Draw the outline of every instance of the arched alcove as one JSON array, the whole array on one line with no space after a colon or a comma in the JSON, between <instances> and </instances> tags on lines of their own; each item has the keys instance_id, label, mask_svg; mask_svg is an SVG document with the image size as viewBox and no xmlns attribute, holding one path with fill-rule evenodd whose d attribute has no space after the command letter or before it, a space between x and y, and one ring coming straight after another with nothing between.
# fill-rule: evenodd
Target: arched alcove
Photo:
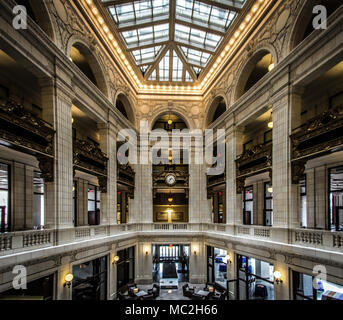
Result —
<instances>
[{"instance_id":1,"label":"arched alcove","mask_svg":"<svg viewBox=\"0 0 343 320\"><path fill-rule=\"evenodd\" d=\"M16 0L17 4L20 5L25 6L27 13L36 24L40 26L40 27L50 38L53 42L55 39L54 29L53 26L52 21L51 21L49 12L44 1L30 0Z\"/></svg>"},{"instance_id":2,"label":"arched alcove","mask_svg":"<svg viewBox=\"0 0 343 320\"><path fill-rule=\"evenodd\" d=\"M332 0L309 0L303 7L296 21L295 26L292 33L290 45L290 52L296 47L304 40L315 30L313 26L313 20L317 14L313 14L313 9L316 5L320 5L324 6L327 10L327 16L329 17L342 5L342 1Z\"/></svg>"},{"instance_id":3,"label":"arched alcove","mask_svg":"<svg viewBox=\"0 0 343 320\"><path fill-rule=\"evenodd\" d=\"M210 125L212 123L218 119L222 114L224 114L227 109L227 105L225 100L224 97L220 96L217 96L212 102L208 110L207 115L206 122L206 126Z\"/></svg>"},{"instance_id":4,"label":"arched alcove","mask_svg":"<svg viewBox=\"0 0 343 320\"><path fill-rule=\"evenodd\" d=\"M272 71L275 65L275 59L271 52L265 49L262 49L256 53L248 62L245 66L240 76L236 87L235 96L235 101L248 91L258 82L269 72Z\"/></svg>"},{"instance_id":5,"label":"arched alcove","mask_svg":"<svg viewBox=\"0 0 343 320\"><path fill-rule=\"evenodd\" d=\"M158 116L153 122L152 129L163 129L169 131L175 129L180 129L180 130L184 129L188 129L188 126L184 119L179 114L172 112L170 113L165 113Z\"/></svg>"},{"instance_id":6,"label":"arched alcove","mask_svg":"<svg viewBox=\"0 0 343 320\"><path fill-rule=\"evenodd\" d=\"M119 93L116 99L116 107L124 117L128 120L133 124L135 123L135 119L133 110L131 102L129 100L125 94L121 93Z\"/></svg>"},{"instance_id":7,"label":"arched alcove","mask_svg":"<svg viewBox=\"0 0 343 320\"><path fill-rule=\"evenodd\" d=\"M104 95L108 96L108 95L105 77L100 65L90 50L87 46L80 42L75 42L70 49L70 59L87 77L93 84L99 88Z\"/></svg>"}]
</instances>

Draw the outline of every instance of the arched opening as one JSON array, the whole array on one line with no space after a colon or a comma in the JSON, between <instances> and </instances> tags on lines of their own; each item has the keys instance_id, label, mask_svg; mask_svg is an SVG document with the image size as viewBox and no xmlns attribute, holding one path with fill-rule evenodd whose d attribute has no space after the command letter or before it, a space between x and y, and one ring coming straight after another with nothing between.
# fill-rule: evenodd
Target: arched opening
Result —
<instances>
[{"instance_id":1,"label":"arched opening","mask_svg":"<svg viewBox=\"0 0 343 320\"><path fill-rule=\"evenodd\" d=\"M43 103L39 78L39 71L32 65L23 60L17 58L16 52L4 47L4 50L0 49L0 124L1 128L0 139L0 233L5 232L43 229L48 225L46 218L49 214L46 204L46 199L50 197L49 192L45 187L45 182L52 182L54 178L53 165L49 159L53 159L54 132L51 117L51 106L47 103ZM32 201L28 202L24 201L24 197L20 198L13 197L15 192L31 196ZM30 215L23 214L31 211Z\"/></svg>"},{"instance_id":2,"label":"arched opening","mask_svg":"<svg viewBox=\"0 0 343 320\"><path fill-rule=\"evenodd\" d=\"M266 75L266 74L274 69L275 63L274 58L272 54L266 50L261 50L255 55L245 67L243 71L237 86L236 93L236 100L240 98L244 94L248 91Z\"/></svg>"},{"instance_id":3,"label":"arched opening","mask_svg":"<svg viewBox=\"0 0 343 320\"><path fill-rule=\"evenodd\" d=\"M343 4L339 1L335 0L311 0L306 5L303 10L298 21L297 26L295 29L293 43L292 41L291 50L292 50L304 40L315 30L313 26L313 20L317 14L314 14L313 11L314 6L319 5L324 6L327 10L327 14L328 18Z\"/></svg>"},{"instance_id":4,"label":"arched opening","mask_svg":"<svg viewBox=\"0 0 343 320\"><path fill-rule=\"evenodd\" d=\"M223 114L224 114L227 108L225 100L222 96L218 96L220 97L216 97L212 103L209 109L207 119L207 123L205 124L209 125L214 122Z\"/></svg>"},{"instance_id":5,"label":"arched opening","mask_svg":"<svg viewBox=\"0 0 343 320\"><path fill-rule=\"evenodd\" d=\"M123 93L119 94L116 100L116 107L124 117L132 123L134 123L134 115L133 113L131 104L129 100Z\"/></svg>"},{"instance_id":6,"label":"arched opening","mask_svg":"<svg viewBox=\"0 0 343 320\"><path fill-rule=\"evenodd\" d=\"M93 72L90 66L86 57L87 54L86 54L84 49L77 45L76 45L71 48L70 57L70 58L84 74L88 77L91 82L97 86L97 82Z\"/></svg>"},{"instance_id":7,"label":"arched opening","mask_svg":"<svg viewBox=\"0 0 343 320\"><path fill-rule=\"evenodd\" d=\"M188 180L189 172L189 168L188 161L185 161L189 154L188 150L183 150L183 139L180 139L180 150L172 149L172 137L169 136L168 144L163 146L160 150L156 150L157 157L161 157L161 161L157 164L154 160L153 169L153 221L159 223L188 222L188 204L189 184ZM166 130L169 134L176 129L187 129L187 124L178 114L171 112L160 115L153 124L152 128Z\"/></svg>"},{"instance_id":8,"label":"arched opening","mask_svg":"<svg viewBox=\"0 0 343 320\"><path fill-rule=\"evenodd\" d=\"M168 113L161 115L154 123L151 129L163 129L169 131L173 130L174 129L178 129L182 130L183 129L187 129L188 127L185 121L180 116L175 113Z\"/></svg>"},{"instance_id":9,"label":"arched opening","mask_svg":"<svg viewBox=\"0 0 343 320\"><path fill-rule=\"evenodd\" d=\"M54 33L51 21L49 15L48 11L43 1L29 0L16 0L17 4L20 5L25 6L27 13L36 24L40 26L43 31L53 40L54 40Z\"/></svg>"},{"instance_id":10,"label":"arched opening","mask_svg":"<svg viewBox=\"0 0 343 320\"><path fill-rule=\"evenodd\" d=\"M103 94L107 95L106 82L100 66L93 55L87 47L80 43L76 43L71 47L70 54L70 59L87 77L91 82L101 90Z\"/></svg>"}]
</instances>

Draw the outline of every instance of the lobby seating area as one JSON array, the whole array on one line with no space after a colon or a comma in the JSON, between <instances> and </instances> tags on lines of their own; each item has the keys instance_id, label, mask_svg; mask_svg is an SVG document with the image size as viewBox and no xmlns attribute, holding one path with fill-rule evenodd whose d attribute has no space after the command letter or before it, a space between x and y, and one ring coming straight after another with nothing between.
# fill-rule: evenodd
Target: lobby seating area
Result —
<instances>
[{"instance_id":1,"label":"lobby seating area","mask_svg":"<svg viewBox=\"0 0 343 320\"><path fill-rule=\"evenodd\" d=\"M197 290L196 287L192 287L187 283L182 287L184 296L189 298L192 300L225 300L227 295L227 294L226 290L222 289L221 290L213 284L211 283L207 283L205 287L203 289Z\"/></svg>"},{"instance_id":2,"label":"lobby seating area","mask_svg":"<svg viewBox=\"0 0 343 320\"><path fill-rule=\"evenodd\" d=\"M152 285L154 286L150 289L145 289L139 288L136 283L128 285L127 284L127 289L124 293L120 292L117 293L117 299L120 300L139 300L143 301L148 300L152 300L156 299L159 295L160 293L160 289L159 285L155 284Z\"/></svg>"}]
</instances>

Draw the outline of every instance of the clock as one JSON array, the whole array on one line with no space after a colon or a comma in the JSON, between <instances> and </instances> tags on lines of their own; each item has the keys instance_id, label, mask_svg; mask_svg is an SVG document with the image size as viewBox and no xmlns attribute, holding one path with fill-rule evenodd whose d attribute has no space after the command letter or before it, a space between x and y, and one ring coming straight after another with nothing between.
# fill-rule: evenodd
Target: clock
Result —
<instances>
[{"instance_id":1,"label":"clock","mask_svg":"<svg viewBox=\"0 0 343 320\"><path fill-rule=\"evenodd\" d=\"M175 185L176 181L176 177L175 174L170 173L166 175L165 180L166 184L170 186L171 186Z\"/></svg>"}]
</instances>

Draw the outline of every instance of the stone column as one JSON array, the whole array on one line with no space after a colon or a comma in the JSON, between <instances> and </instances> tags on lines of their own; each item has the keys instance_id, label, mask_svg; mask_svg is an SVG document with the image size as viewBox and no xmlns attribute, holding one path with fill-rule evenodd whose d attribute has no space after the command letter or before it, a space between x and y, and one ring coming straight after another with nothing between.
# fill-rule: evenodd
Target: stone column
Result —
<instances>
[{"instance_id":1,"label":"stone column","mask_svg":"<svg viewBox=\"0 0 343 320\"><path fill-rule=\"evenodd\" d=\"M278 271L281 273L281 277L282 283L277 284L275 281L274 286L274 299L277 300L289 300L291 299L290 292L290 286L289 269L287 265L283 262L284 258L282 256L279 260L274 263L274 271Z\"/></svg>"},{"instance_id":2,"label":"stone column","mask_svg":"<svg viewBox=\"0 0 343 320\"><path fill-rule=\"evenodd\" d=\"M315 228L315 223L316 209L317 211L315 200L315 169L314 168L306 170L306 194L307 208L306 212L307 216L307 228L311 229Z\"/></svg>"},{"instance_id":3,"label":"stone column","mask_svg":"<svg viewBox=\"0 0 343 320\"><path fill-rule=\"evenodd\" d=\"M315 227L319 229L328 229L328 213L327 215L328 207L328 200L327 193L328 187L327 178L328 180L327 168L326 166L323 166L315 168L315 205L316 209L315 222Z\"/></svg>"},{"instance_id":4,"label":"stone column","mask_svg":"<svg viewBox=\"0 0 343 320\"><path fill-rule=\"evenodd\" d=\"M153 280L152 277L153 263L152 258L153 260L152 253L152 244L147 242L139 242L137 246L136 247L136 252L135 256L137 257L135 265L136 269L136 282L140 284L152 284ZM146 252L146 248L147 250L147 255Z\"/></svg>"},{"instance_id":5,"label":"stone column","mask_svg":"<svg viewBox=\"0 0 343 320\"><path fill-rule=\"evenodd\" d=\"M13 212L12 227L13 231L32 230L34 225L33 212L33 167L28 166L24 164L13 162L13 175L14 185L13 208Z\"/></svg>"},{"instance_id":6,"label":"stone column","mask_svg":"<svg viewBox=\"0 0 343 320\"><path fill-rule=\"evenodd\" d=\"M195 241L197 242L192 242L190 246L189 269L189 282L195 284L205 283L207 278L207 263L203 263L206 261L206 245L202 242L201 242ZM196 255L195 253L196 250Z\"/></svg>"},{"instance_id":7,"label":"stone column","mask_svg":"<svg viewBox=\"0 0 343 320\"><path fill-rule=\"evenodd\" d=\"M55 150L54 183L46 183L47 199L50 203L47 204L49 209L46 213L46 226L52 228L57 224L59 228L73 228L72 194L73 182L73 150L72 127L72 114L71 110L72 104L72 90L70 86L71 82L71 77L59 69L58 77L63 77L63 82L58 78L53 80L49 79L41 79L41 84L43 112L43 119L51 123L56 131L55 138Z\"/></svg>"},{"instance_id":8,"label":"stone column","mask_svg":"<svg viewBox=\"0 0 343 320\"><path fill-rule=\"evenodd\" d=\"M108 276L108 300L112 300L116 299L117 285L117 266L115 262L114 264L114 257L117 255L116 244L112 244L112 250L110 253L109 269Z\"/></svg>"},{"instance_id":9,"label":"stone column","mask_svg":"<svg viewBox=\"0 0 343 320\"><path fill-rule=\"evenodd\" d=\"M101 224L108 224L112 225L116 224L116 188L117 190L116 181L116 129L113 124L109 123L104 124L98 124L98 127L100 135L100 147L102 151L107 154L108 160L107 183L107 193L101 193Z\"/></svg>"},{"instance_id":10,"label":"stone column","mask_svg":"<svg viewBox=\"0 0 343 320\"><path fill-rule=\"evenodd\" d=\"M70 273L72 273L72 266L70 262L70 257L66 257L62 258L62 265L58 268L57 273L56 279L57 285L56 296L56 300L72 300L72 284L69 289L68 286L64 286L65 282L65 276Z\"/></svg>"},{"instance_id":11,"label":"stone column","mask_svg":"<svg viewBox=\"0 0 343 320\"><path fill-rule=\"evenodd\" d=\"M211 211L208 205L207 196L207 181L206 168L205 164L195 164L194 148L192 148L192 154L190 163L189 168L189 223L211 223Z\"/></svg>"},{"instance_id":12,"label":"stone column","mask_svg":"<svg viewBox=\"0 0 343 320\"><path fill-rule=\"evenodd\" d=\"M227 264L227 281L234 280L237 278L236 273L236 257L235 253L232 249L231 247L227 249L227 255L231 256L230 257L230 259ZM236 289L237 291L236 284L237 286L236 282L230 282L227 289L228 291L230 301L231 300L235 300L236 298Z\"/></svg>"},{"instance_id":13,"label":"stone column","mask_svg":"<svg viewBox=\"0 0 343 320\"><path fill-rule=\"evenodd\" d=\"M256 183L254 183L254 224L256 225L263 226L264 224L264 181L259 181Z\"/></svg>"},{"instance_id":14,"label":"stone column","mask_svg":"<svg viewBox=\"0 0 343 320\"><path fill-rule=\"evenodd\" d=\"M232 201L231 207L234 206L234 224L239 225L243 224L243 192L240 194L237 193L236 170L236 163L235 161L238 155L242 154L243 148L244 128L240 127L234 127L232 135L232 143L231 150L232 154L229 159L230 165L230 170L227 174L228 178L230 179L228 184L230 189L232 187L231 196L230 201ZM231 179L229 176L232 174Z\"/></svg>"},{"instance_id":15,"label":"stone column","mask_svg":"<svg viewBox=\"0 0 343 320\"><path fill-rule=\"evenodd\" d=\"M299 186L295 184L290 183L289 202L289 226L292 228L300 228L300 199ZM291 88L290 103L291 124L290 128L293 130L300 127L301 123L301 115L302 99L302 95L304 91L304 88Z\"/></svg>"},{"instance_id":16,"label":"stone column","mask_svg":"<svg viewBox=\"0 0 343 320\"><path fill-rule=\"evenodd\" d=\"M274 225L276 227L288 227L289 209L288 205L290 186L291 182L290 178L289 153L289 132L290 134L289 125L289 115L290 117L289 108L288 93L283 91L273 105L273 203Z\"/></svg>"},{"instance_id":17,"label":"stone column","mask_svg":"<svg viewBox=\"0 0 343 320\"><path fill-rule=\"evenodd\" d=\"M138 164L132 166L135 172L135 198L129 203L132 204L132 210L130 214L130 223L153 223L153 193L152 170L152 164L142 164L138 163Z\"/></svg>"}]
</instances>

